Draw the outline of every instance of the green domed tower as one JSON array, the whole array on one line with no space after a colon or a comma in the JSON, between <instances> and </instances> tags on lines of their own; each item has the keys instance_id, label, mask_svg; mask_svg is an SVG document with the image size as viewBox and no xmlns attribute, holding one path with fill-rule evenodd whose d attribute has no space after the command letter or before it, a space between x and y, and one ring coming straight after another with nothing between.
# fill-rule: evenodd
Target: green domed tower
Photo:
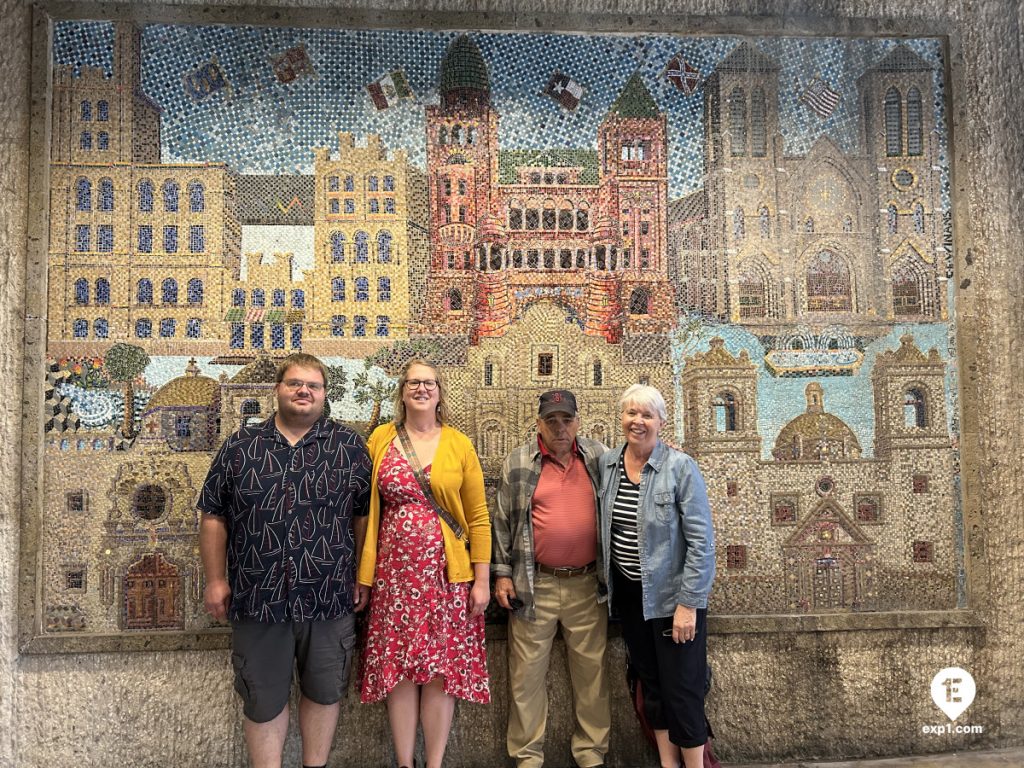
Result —
<instances>
[{"instance_id":1,"label":"green domed tower","mask_svg":"<svg viewBox=\"0 0 1024 768\"><path fill-rule=\"evenodd\" d=\"M490 94L489 76L487 66L477 45L466 35L460 35L449 47L442 60L439 69L439 92L444 110L470 106L488 106Z\"/></svg>"},{"instance_id":2,"label":"green domed tower","mask_svg":"<svg viewBox=\"0 0 1024 768\"><path fill-rule=\"evenodd\" d=\"M461 35L451 42L440 63L438 74L439 104L426 106L427 130L427 163L430 221L431 259L423 327L430 333L476 337L479 325L485 330L495 325L490 317L481 317L481 308L490 306L478 279L481 267L490 257L483 241L477 238L477 224L491 222L491 217L503 218L492 207L498 176L498 115L491 105L488 68L476 43L467 35ZM500 295L501 289L490 281L486 284ZM459 310L449 310L456 295Z\"/></svg>"}]
</instances>

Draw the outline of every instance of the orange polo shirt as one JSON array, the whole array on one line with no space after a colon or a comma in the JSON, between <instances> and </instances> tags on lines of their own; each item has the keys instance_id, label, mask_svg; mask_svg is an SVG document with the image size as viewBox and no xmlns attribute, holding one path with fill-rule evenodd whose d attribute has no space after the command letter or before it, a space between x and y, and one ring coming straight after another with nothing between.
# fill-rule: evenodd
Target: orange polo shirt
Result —
<instances>
[{"instance_id":1,"label":"orange polo shirt","mask_svg":"<svg viewBox=\"0 0 1024 768\"><path fill-rule=\"evenodd\" d=\"M532 500L532 509L535 562L552 567L581 567L593 562L596 557L597 523L595 493L584 462L578 453L575 441L566 466L561 465L546 448L538 436L541 455L541 473Z\"/></svg>"}]
</instances>

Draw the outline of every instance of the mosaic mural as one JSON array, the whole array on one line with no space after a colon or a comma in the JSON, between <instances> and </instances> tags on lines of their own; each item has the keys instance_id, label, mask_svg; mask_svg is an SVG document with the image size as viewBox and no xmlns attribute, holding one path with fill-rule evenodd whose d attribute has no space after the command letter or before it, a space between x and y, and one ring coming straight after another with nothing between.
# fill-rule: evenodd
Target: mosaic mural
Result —
<instances>
[{"instance_id":1,"label":"mosaic mural","mask_svg":"<svg viewBox=\"0 0 1024 768\"><path fill-rule=\"evenodd\" d=\"M214 451L232 429L271 413L274 361L297 348L320 355L329 365L331 414L365 431L386 417L396 368L413 353L434 358L447 376L454 424L472 436L490 479L508 451L532 433L537 393L553 386L573 387L581 404L583 434L619 443L616 397L632 382L647 381L665 393L673 413L666 434L698 458L710 486L719 552L713 612L735 614L952 608L963 601L948 141L941 40L691 37L301 29L58 22L54 35L45 432L45 494L39 551L41 633L192 631L210 626L202 610L195 499Z\"/></svg>"}]
</instances>

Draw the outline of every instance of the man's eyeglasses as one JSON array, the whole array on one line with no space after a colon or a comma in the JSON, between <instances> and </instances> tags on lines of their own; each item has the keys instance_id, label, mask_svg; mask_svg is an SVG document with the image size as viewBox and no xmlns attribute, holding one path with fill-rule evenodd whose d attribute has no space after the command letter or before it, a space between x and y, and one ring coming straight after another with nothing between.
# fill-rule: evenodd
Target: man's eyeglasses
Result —
<instances>
[{"instance_id":1,"label":"man's eyeglasses","mask_svg":"<svg viewBox=\"0 0 1024 768\"><path fill-rule=\"evenodd\" d=\"M421 386L428 392L435 390L437 386L437 380L433 379L426 379L422 380L416 379L409 379L405 381L405 388L410 391L414 391Z\"/></svg>"},{"instance_id":2,"label":"man's eyeglasses","mask_svg":"<svg viewBox=\"0 0 1024 768\"><path fill-rule=\"evenodd\" d=\"M324 385L319 382L308 382L300 380L290 379L281 382L281 385L287 389L293 391L298 390L305 386L310 392L319 392L324 389Z\"/></svg>"}]
</instances>

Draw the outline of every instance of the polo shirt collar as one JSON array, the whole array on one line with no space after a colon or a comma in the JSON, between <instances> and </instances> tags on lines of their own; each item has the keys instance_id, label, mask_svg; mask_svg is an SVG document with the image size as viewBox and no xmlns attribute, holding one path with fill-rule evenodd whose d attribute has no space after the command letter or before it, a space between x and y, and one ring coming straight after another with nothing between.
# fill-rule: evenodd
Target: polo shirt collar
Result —
<instances>
[{"instance_id":1,"label":"polo shirt collar","mask_svg":"<svg viewBox=\"0 0 1024 768\"><path fill-rule=\"evenodd\" d=\"M549 457L554 458L552 453L546 448L540 435L538 433L537 440L540 458ZM579 448L577 439L574 439L572 446L572 453L576 455L582 455L580 448Z\"/></svg>"}]
</instances>

